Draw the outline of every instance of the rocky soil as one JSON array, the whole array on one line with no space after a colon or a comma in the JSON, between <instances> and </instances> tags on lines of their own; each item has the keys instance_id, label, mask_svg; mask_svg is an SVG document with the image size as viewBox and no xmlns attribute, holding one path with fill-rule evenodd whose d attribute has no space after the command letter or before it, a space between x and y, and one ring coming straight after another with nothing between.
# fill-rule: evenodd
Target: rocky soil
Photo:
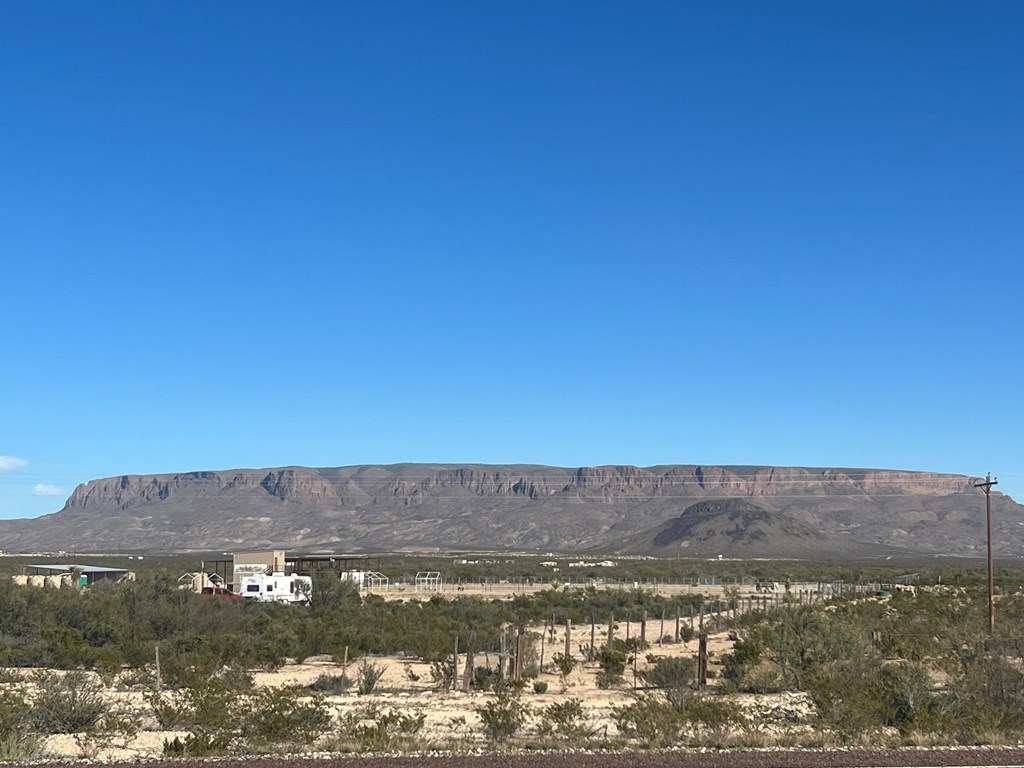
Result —
<instances>
[{"instance_id":1,"label":"rocky soil","mask_svg":"<svg viewBox=\"0 0 1024 768\"><path fill-rule=\"evenodd\" d=\"M667 751L612 753L509 753L465 755L270 757L205 760L155 760L145 763L153 768L191 768L195 766L208 766L213 762L229 765L244 765L248 768L396 768L874 768L962 766L1024 766L1024 748L973 748L969 749L883 750L825 750L803 751L778 750L736 751ZM63 766L73 764L65 761L52 761L35 764L41 766ZM91 761L90 766L124 765Z\"/></svg>"}]
</instances>

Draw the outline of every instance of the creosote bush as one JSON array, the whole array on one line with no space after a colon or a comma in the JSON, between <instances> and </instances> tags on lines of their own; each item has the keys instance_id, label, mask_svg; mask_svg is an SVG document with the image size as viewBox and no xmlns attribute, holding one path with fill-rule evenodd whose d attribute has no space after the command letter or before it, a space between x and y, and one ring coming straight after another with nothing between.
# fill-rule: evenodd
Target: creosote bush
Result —
<instances>
[{"instance_id":1,"label":"creosote bush","mask_svg":"<svg viewBox=\"0 0 1024 768\"><path fill-rule=\"evenodd\" d=\"M31 707L23 688L19 687L0 689L0 760L5 761L27 760L36 756L41 749L41 741L32 728Z\"/></svg>"},{"instance_id":2,"label":"creosote bush","mask_svg":"<svg viewBox=\"0 0 1024 768\"><path fill-rule=\"evenodd\" d=\"M624 650L606 647L601 649L598 654L599 671L596 678L597 686L603 689L615 687L622 684L628 655Z\"/></svg>"},{"instance_id":3,"label":"creosote bush","mask_svg":"<svg viewBox=\"0 0 1024 768\"><path fill-rule=\"evenodd\" d=\"M73 733L92 728L111 707L94 681L84 672L77 671L63 674L51 672L37 672L31 679L37 690L32 702L31 721L35 731L45 734Z\"/></svg>"},{"instance_id":4,"label":"creosote bush","mask_svg":"<svg viewBox=\"0 0 1024 768\"><path fill-rule=\"evenodd\" d=\"M518 697L509 691L504 691L496 695L481 707L474 708L480 718L484 733L491 742L498 744L503 744L520 732L529 717L531 709L520 701Z\"/></svg>"},{"instance_id":5,"label":"creosote bush","mask_svg":"<svg viewBox=\"0 0 1024 768\"><path fill-rule=\"evenodd\" d=\"M356 679L357 693L360 695L366 695L374 691L377 685L384 673L384 667L373 663L366 659L361 659L356 667Z\"/></svg>"},{"instance_id":6,"label":"creosote bush","mask_svg":"<svg viewBox=\"0 0 1024 768\"><path fill-rule=\"evenodd\" d=\"M565 677L569 676L576 667L578 662L571 654L567 655L560 653L555 653L552 658L553 664L560 676Z\"/></svg>"},{"instance_id":7,"label":"creosote bush","mask_svg":"<svg viewBox=\"0 0 1024 768\"><path fill-rule=\"evenodd\" d=\"M563 738L575 741L586 737L590 730L588 718L583 708L581 698L571 698L563 702L555 702L543 708L539 714L538 732L542 735L556 735Z\"/></svg>"},{"instance_id":8,"label":"creosote bush","mask_svg":"<svg viewBox=\"0 0 1024 768\"><path fill-rule=\"evenodd\" d=\"M287 687L261 689L250 696L240 715L242 723L242 734L245 738L259 742L302 744L310 745L330 729L332 717L321 695L308 696L301 688Z\"/></svg>"},{"instance_id":9,"label":"creosote bush","mask_svg":"<svg viewBox=\"0 0 1024 768\"><path fill-rule=\"evenodd\" d=\"M239 727L238 714L244 697L253 690L250 678L229 674L215 676L186 688L152 692L146 697L159 724L165 729L186 728L194 732L224 737L228 741L238 734Z\"/></svg>"},{"instance_id":10,"label":"creosote bush","mask_svg":"<svg viewBox=\"0 0 1024 768\"><path fill-rule=\"evenodd\" d=\"M696 678L696 660L691 657L649 657L650 666L639 674L645 684L653 688L660 689L670 704L678 710L682 710L688 698Z\"/></svg>"},{"instance_id":11,"label":"creosote bush","mask_svg":"<svg viewBox=\"0 0 1024 768\"><path fill-rule=\"evenodd\" d=\"M337 731L328 739L327 748L336 751L349 751L355 749L362 751L374 751L418 747L417 738L426 721L426 715L421 711L406 712L393 707L386 709L372 704L347 710L340 716Z\"/></svg>"},{"instance_id":12,"label":"creosote bush","mask_svg":"<svg viewBox=\"0 0 1024 768\"><path fill-rule=\"evenodd\" d=\"M650 695L639 695L632 703L612 708L612 718L620 732L626 737L637 741L646 746L655 747L669 746L677 742L683 723L681 715L673 706L663 699Z\"/></svg>"}]
</instances>

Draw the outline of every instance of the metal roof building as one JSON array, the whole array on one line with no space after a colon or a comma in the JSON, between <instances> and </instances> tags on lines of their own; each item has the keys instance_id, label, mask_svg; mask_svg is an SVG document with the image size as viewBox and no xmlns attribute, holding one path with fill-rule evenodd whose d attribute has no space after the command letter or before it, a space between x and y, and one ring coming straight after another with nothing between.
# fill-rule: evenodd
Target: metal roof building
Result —
<instances>
[{"instance_id":1,"label":"metal roof building","mask_svg":"<svg viewBox=\"0 0 1024 768\"><path fill-rule=\"evenodd\" d=\"M135 577L135 573L127 569L81 564L32 564L24 566L25 575L59 576L65 574L75 574L79 586L87 586L101 580L132 581Z\"/></svg>"}]
</instances>

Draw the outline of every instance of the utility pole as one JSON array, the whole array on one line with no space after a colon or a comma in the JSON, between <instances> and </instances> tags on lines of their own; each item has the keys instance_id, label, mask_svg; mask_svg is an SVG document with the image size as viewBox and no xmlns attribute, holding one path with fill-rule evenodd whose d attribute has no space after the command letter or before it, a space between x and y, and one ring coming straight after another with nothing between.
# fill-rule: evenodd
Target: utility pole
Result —
<instances>
[{"instance_id":1,"label":"utility pole","mask_svg":"<svg viewBox=\"0 0 1024 768\"><path fill-rule=\"evenodd\" d=\"M992 536L991 487L997 484L997 480L991 477L991 473L987 473L985 481L978 481L973 484L975 488L982 488L986 496L987 532L987 554L988 576L988 611L989 635L994 632L994 590L993 567Z\"/></svg>"}]
</instances>

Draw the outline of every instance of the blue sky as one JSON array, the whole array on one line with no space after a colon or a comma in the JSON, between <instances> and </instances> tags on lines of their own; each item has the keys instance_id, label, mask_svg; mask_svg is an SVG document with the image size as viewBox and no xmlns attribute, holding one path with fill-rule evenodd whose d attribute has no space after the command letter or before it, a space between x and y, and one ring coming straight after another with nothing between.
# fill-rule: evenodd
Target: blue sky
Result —
<instances>
[{"instance_id":1,"label":"blue sky","mask_svg":"<svg viewBox=\"0 0 1024 768\"><path fill-rule=\"evenodd\" d=\"M317 466L412 461L549 463L555 465L701 463L887 467L999 475L999 489L1024 499L1024 350L1021 306L1024 179L1024 5L1013 2L614 3L588 2L303 3L5 2L0 6L0 242L3 270L3 375L0 379L0 518L57 511L76 484L100 476L295 464Z\"/></svg>"}]
</instances>

